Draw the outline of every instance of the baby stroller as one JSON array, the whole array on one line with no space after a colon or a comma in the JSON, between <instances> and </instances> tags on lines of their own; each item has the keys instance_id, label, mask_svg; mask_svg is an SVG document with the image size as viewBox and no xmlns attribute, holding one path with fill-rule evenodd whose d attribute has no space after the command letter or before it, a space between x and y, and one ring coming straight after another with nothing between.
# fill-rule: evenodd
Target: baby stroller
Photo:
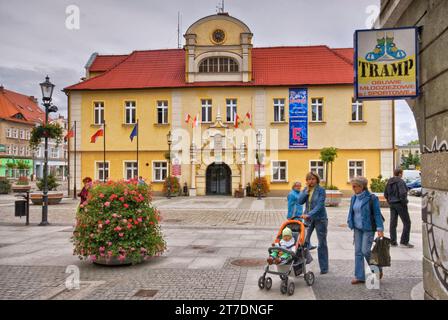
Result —
<instances>
[{"instance_id":1,"label":"baby stroller","mask_svg":"<svg viewBox=\"0 0 448 320\"><path fill-rule=\"evenodd\" d=\"M266 277L267 274L279 275L282 282L280 288L281 293L291 295L294 293L295 285L289 278L293 272L294 277L298 277L303 274L305 282L308 286L312 286L315 280L314 273L310 271L306 272L307 257L309 257L308 249L305 245L305 232L306 226L303 219L298 217L295 217L284 222L281 226L274 242L275 243L279 243L282 235L283 229L287 227L291 229L295 242L295 252L278 247L273 246L268 249L270 255L275 249L280 253L285 252L290 254L290 259L283 264L279 265L274 265L277 267L277 271L270 270L270 264L267 265L263 274L258 281L258 285L260 289L270 290L272 286L272 280L270 276Z\"/></svg>"}]
</instances>

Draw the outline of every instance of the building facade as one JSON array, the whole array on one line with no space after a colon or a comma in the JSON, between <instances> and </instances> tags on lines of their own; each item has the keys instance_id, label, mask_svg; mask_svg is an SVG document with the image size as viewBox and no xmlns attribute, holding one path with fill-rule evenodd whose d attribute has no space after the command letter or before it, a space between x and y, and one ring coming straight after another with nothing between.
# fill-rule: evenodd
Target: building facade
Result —
<instances>
[{"instance_id":1,"label":"building facade","mask_svg":"<svg viewBox=\"0 0 448 320\"><path fill-rule=\"evenodd\" d=\"M70 140L70 171L72 177L76 172L76 184L79 191L82 178L88 176L98 179L125 179L141 175L152 183L154 192L160 192L168 169L190 188L190 195L221 194L232 194L237 188L253 181L259 174L266 177L272 195L286 194L296 180L303 181L306 173L312 170L325 177L325 167L320 158L321 148L334 147L338 149L337 158L333 165L332 184L343 190L350 190L349 179L355 175L363 175L370 179L379 175L390 176L394 165L393 106L390 101L371 101L362 103L353 99L353 49L322 46L254 48L252 44L252 31L241 21L224 13L202 18L191 25L185 33L185 44L183 49L135 51L128 55L103 55L93 54L86 66L86 80L67 88L70 125L77 124L75 153L74 139ZM171 164L166 163L167 135L170 131L173 135ZM138 120L139 152L137 166L136 138L131 142L129 137ZM91 136L104 126L106 135L91 143ZM257 164L257 153L262 164Z\"/></svg>"},{"instance_id":2,"label":"building facade","mask_svg":"<svg viewBox=\"0 0 448 320\"><path fill-rule=\"evenodd\" d=\"M36 123L43 122L45 115L42 109L38 106L36 98L11 91L0 86L0 177L5 177L15 179L21 176L30 176L33 172L33 155L29 145L31 131Z\"/></svg>"}]
</instances>

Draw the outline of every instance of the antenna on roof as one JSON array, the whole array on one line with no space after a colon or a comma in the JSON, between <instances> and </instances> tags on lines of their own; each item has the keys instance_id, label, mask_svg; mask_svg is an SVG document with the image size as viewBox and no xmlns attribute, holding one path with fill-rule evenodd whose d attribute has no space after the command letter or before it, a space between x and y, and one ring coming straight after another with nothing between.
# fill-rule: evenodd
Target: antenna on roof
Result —
<instances>
[{"instance_id":1,"label":"antenna on roof","mask_svg":"<svg viewBox=\"0 0 448 320\"><path fill-rule=\"evenodd\" d=\"M225 5L224 0L221 0L221 3L217 5L217 13L220 14L224 14L225 12Z\"/></svg>"},{"instance_id":2,"label":"antenna on roof","mask_svg":"<svg viewBox=\"0 0 448 320\"><path fill-rule=\"evenodd\" d=\"M181 49L180 31L181 19L181 15L179 11L178 10L178 15L177 32L177 45L178 49Z\"/></svg>"}]
</instances>

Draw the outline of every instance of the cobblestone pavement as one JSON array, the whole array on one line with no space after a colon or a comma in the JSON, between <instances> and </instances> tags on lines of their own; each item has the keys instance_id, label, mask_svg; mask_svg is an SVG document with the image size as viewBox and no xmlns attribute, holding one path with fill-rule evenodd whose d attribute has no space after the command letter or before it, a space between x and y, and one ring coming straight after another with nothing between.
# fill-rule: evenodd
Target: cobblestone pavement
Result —
<instances>
[{"instance_id":1,"label":"cobblestone pavement","mask_svg":"<svg viewBox=\"0 0 448 320\"><path fill-rule=\"evenodd\" d=\"M13 216L12 197L1 196L0 201L0 299L267 299L271 300L278 299L410 299L412 290L422 281L421 261L422 253L419 198L412 198L410 207L413 224L411 238L416 246L413 250L398 248L391 248L392 267L385 269L385 277L379 290L370 290L363 286L350 286L353 270L353 255L352 234L345 225L347 206L347 200L339 208L328 208L330 223L328 237L330 260L330 272L326 275L320 275L315 250L313 254L315 260L309 267L316 275L316 281L313 287L307 287L302 277L295 279L296 291L293 296L284 296L279 291L279 278L273 278L273 288L269 291L257 289L257 278L262 274L268 247L278 227L283 220L285 200L281 198L267 198L260 201L248 198L240 199L217 197L178 198L171 201L161 198L154 201L163 214L162 230L166 238L168 249L161 257L154 257L139 265L113 268L94 265L72 255L71 232L76 202L66 198L61 205L50 207L49 217L52 225L46 228L35 226L40 220L40 207L32 207L30 227L24 226L24 220ZM71 274L65 273L67 266L78 267L81 282L79 290L66 290L65 281ZM233 264L237 258L252 262L253 266L238 266ZM383 213L388 221L388 210L383 210ZM312 242L317 242L314 234Z\"/></svg>"}]
</instances>

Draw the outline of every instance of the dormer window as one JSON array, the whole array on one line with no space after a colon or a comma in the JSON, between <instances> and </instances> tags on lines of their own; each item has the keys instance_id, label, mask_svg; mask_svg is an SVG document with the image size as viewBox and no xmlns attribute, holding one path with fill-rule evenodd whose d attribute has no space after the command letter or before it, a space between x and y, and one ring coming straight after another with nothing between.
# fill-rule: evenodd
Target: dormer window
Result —
<instances>
[{"instance_id":1,"label":"dormer window","mask_svg":"<svg viewBox=\"0 0 448 320\"><path fill-rule=\"evenodd\" d=\"M199 68L199 72L204 73L230 73L239 71L239 67L237 62L233 58L225 57L211 57L205 59L200 63Z\"/></svg>"}]
</instances>

